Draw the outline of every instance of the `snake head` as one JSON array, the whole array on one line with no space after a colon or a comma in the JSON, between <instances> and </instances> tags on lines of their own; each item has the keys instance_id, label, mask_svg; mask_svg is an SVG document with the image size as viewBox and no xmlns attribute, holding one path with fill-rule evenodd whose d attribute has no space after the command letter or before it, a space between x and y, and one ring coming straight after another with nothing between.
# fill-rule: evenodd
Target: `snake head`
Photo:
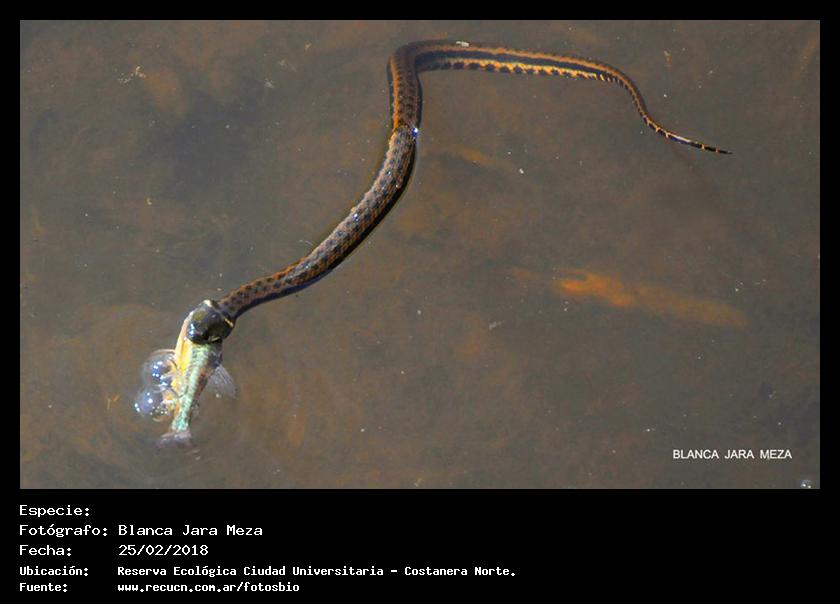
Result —
<instances>
[{"instance_id":1,"label":"snake head","mask_svg":"<svg viewBox=\"0 0 840 604\"><path fill-rule=\"evenodd\" d=\"M205 300L190 313L189 324L187 330L187 337L196 344L203 344L220 342L230 334L234 326L234 322L226 316L217 303L212 300Z\"/></svg>"}]
</instances>

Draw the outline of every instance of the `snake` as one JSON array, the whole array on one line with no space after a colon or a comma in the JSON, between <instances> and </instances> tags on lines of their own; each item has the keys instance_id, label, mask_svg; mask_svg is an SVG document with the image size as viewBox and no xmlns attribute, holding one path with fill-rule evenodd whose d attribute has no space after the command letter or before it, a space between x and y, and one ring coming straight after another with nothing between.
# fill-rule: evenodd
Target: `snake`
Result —
<instances>
[{"instance_id":1,"label":"snake","mask_svg":"<svg viewBox=\"0 0 840 604\"><path fill-rule=\"evenodd\" d=\"M329 235L306 255L277 272L243 284L217 300L205 300L189 313L183 324L175 351L157 351L164 354L163 366L151 372L168 395L155 411L174 416L170 429L161 440L162 444L191 444L190 420L196 409L199 395L214 373L221 373L221 342L230 335L239 317L254 307L299 291L313 284L337 266L362 242L399 198L407 182L415 158L422 110L422 94L418 75L423 72L439 70L467 70L527 75L558 76L617 84L627 91L644 124L667 140L719 155L731 152L676 133L660 125L651 115L638 88L628 76L618 69L600 61L573 56L448 40L416 41L402 46L390 56L387 69L389 82L391 126L384 159L371 185ZM146 406L156 406L147 400Z\"/></svg>"}]
</instances>

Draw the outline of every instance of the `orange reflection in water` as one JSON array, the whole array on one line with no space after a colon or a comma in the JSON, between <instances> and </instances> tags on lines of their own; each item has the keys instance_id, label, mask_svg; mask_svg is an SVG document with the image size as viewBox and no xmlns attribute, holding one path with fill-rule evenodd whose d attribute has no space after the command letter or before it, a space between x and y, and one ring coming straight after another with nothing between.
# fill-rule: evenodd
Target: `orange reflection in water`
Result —
<instances>
[{"instance_id":1,"label":"orange reflection in water","mask_svg":"<svg viewBox=\"0 0 840 604\"><path fill-rule=\"evenodd\" d=\"M582 269L562 269L562 273L574 275L568 278L555 278L551 287L557 295L596 299L613 307L624 308L633 308L686 321L718 326L742 328L747 325L747 318L742 312L721 301L679 293L659 285L644 283L627 283L618 278ZM514 278L521 282L534 283L542 280L537 274L525 269L517 268L512 271Z\"/></svg>"}]
</instances>

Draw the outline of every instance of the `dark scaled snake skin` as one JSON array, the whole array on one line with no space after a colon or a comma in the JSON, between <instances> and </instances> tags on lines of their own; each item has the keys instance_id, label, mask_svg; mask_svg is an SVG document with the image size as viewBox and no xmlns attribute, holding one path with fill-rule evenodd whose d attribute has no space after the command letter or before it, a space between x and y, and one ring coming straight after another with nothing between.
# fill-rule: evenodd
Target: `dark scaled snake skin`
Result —
<instances>
[{"instance_id":1,"label":"dark scaled snake skin","mask_svg":"<svg viewBox=\"0 0 840 604\"><path fill-rule=\"evenodd\" d=\"M192 446L191 421L197 412L199 398L207 385L228 386L226 392L233 393L233 382L222 364L222 342L231 332L239 316L255 306L290 294L310 285L344 260L375 226L399 197L407 182L415 154L421 116L421 94L418 73L434 70L463 69L534 75L554 75L616 83L627 91L646 125L668 140L718 154L727 152L669 131L655 122L648 112L641 95L631 80L619 70L599 62L574 57L449 41L413 42L398 49L390 58L388 66L391 100L391 129L384 161L370 187L328 237L302 258L278 272L238 287L217 301L205 300L189 313L183 323L174 349L164 349L153 352L141 370L143 385L134 400L134 407L140 414L159 419L172 416L169 430L159 438L159 446Z\"/></svg>"},{"instance_id":2,"label":"dark scaled snake skin","mask_svg":"<svg viewBox=\"0 0 840 604\"><path fill-rule=\"evenodd\" d=\"M418 74L424 71L462 69L518 74L562 76L615 83L627 90L644 123L655 132L668 140L718 154L729 152L682 136L661 127L649 114L639 90L630 78L614 67L588 59L500 47L475 45L458 41L421 41L402 46L390 57L388 67L391 101L391 129L384 161L371 186L327 238L302 258L275 273L245 284L231 291L218 301L206 301L194 312L187 335L195 343L217 342L229 335L237 318L253 307L300 290L313 283L341 262L361 242L398 198L411 170L421 116L421 95Z\"/></svg>"}]
</instances>

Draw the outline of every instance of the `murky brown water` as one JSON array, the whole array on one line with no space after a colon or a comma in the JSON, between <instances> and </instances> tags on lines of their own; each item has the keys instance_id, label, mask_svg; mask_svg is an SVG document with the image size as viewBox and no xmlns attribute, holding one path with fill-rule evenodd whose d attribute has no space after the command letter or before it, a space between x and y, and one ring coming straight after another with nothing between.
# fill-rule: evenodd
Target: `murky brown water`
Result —
<instances>
[{"instance_id":1,"label":"murky brown water","mask_svg":"<svg viewBox=\"0 0 840 604\"><path fill-rule=\"evenodd\" d=\"M142 23L24 23L21 27L21 349L21 487L789 487L820 479L820 196L820 25L806 22L514 22ZM145 421L130 408L140 366L152 349L172 346L184 316L197 303L298 258L342 217L377 169L388 128L387 56L405 41L450 37L590 56L614 64L636 79L652 112L666 127L736 152L722 158L667 143L646 129L621 88L585 82L461 72L424 74L424 119L414 177L398 205L346 263L311 289L247 313L225 345L225 363L240 388L237 401L205 400L194 430L199 452L156 452L153 442L166 426ZM675 461L673 449L790 449L788 461Z\"/></svg>"}]
</instances>

